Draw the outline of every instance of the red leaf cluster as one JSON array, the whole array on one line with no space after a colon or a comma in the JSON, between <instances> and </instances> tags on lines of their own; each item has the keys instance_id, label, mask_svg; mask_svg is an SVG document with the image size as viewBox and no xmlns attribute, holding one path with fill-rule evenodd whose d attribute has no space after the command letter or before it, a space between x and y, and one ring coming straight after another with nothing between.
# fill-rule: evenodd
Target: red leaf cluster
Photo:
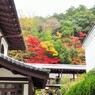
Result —
<instances>
[{"instance_id":1,"label":"red leaf cluster","mask_svg":"<svg viewBox=\"0 0 95 95\"><path fill-rule=\"evenodd\" d=\"M86 34L82 32L80 32L79 35L79 37L86 37Z\"/></svg>"},{"instance_id":2,"label":"red leaf cluster","mask_svg":"<svg viewBox=\"0 0 95 95\"><path fill-rule=\"evenodd\" d=\"M41 43L41 39L40 41L39 39L35 37L30 37L32 38L29 38L27 42L28 44L28 49L31 53L30 57L31 58L27 59L26 60L27 63L31 63L32 65L32 63L43 64L58 64L60 61L60 59L56 57L51 58L46 55L46 51L47 53L46 49L42 48L40 44Z\"/></svg>"}]
</instances>

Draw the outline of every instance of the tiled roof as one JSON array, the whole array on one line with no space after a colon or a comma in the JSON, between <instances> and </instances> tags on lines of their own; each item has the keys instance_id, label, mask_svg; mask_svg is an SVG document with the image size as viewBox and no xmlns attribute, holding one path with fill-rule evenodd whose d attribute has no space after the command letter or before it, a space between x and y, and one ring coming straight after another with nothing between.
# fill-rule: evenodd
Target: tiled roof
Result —
<instances>
[{"instance_id":1,"label":"tiled roof","mask_svg":"<svg viewBox=\"0 0 95 95\"><path fill-rule=\"evenodd\" d=\"M21 61L16 60L8 56L6 56L0 53L0 58L4 59L5 60L9 61L9 64L15 64L19 66L24 67L30 69L32 69L36 71L44 72L49 73L49 70L47 69L42 69L38 67L35 67L29 64L25 63Z\"/></svg>"},{"instance_id":2,"label":"tiled roof","mask_svg":"<svg viewBox=\"0 0 95 95\"><path fill-rule=\"evenodd\" d=\"M49 69L51 73L59 73L57 72L61 73L59 72L66 73L85 73L86 71L86 65L80 65L66 64L31 64L32 66L41 68L42 69Z\"/></svg>"},{"instance_id":3,"label":"tiled roof","mask_svg":"<svg viewBox=\"0 0 95 95\"><path fill-rule=\"evenodd\" d=\"M45 68L56 69L69 69L74 70L72 69L77 70L86 70L86 65L79 65L67 64L30 64L33 66L41 68Z\"/></svg>"},{"instance_id":4,"label":"tiled roof","mask_svg":"<svg viewBox=\"0 0 95 95\"><path fill-rule=\"evenodd\" d=\"M20 34L22 33L21 30L18 18L17 12L15 6L14 0L0 0L0 28L2 31L2 33L7 40L7 41L9 45L9 49L12 50L25 50L25 48L26 48L24 43L23 36Z\"/></svg>"}]
</instances>

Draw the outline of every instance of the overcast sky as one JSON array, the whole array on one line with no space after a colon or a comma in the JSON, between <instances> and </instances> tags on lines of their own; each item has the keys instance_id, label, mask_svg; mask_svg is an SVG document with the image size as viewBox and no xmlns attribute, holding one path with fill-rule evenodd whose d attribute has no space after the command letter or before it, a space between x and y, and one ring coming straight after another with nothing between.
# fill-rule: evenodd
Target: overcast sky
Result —
<instances>
[{"instance_id":1,"label":"overcast sky","mask_svg":"<svg viewBox=\"0 0 95 95\"><path fill-rule=\"evenodd\" d=\"M41 16L45 17L51 15L53 15L53 13L63 13L69 8L72 6L77 7L80 5L84 5L88 8L90 8L94 6L95 4L95 0L15 0L16 7L18 12L20 16L24 16L23 15L34 17L32 16Z\"/></svg>"}]
</instances>

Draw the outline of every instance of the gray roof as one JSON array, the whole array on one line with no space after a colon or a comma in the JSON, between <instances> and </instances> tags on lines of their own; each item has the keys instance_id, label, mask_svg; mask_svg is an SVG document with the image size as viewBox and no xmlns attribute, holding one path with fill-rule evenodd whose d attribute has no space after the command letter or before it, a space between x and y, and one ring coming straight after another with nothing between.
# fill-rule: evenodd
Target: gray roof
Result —
<instances>
[{"instance_id":1,"label":"gray roof","mask_svg":"<svg viewBox=\"0 0 95 95\"><path fill-rule=\"evenodd\" d=\"M49 72L50 71L46 69L42 69L38 67L33 66L30 64L25 63L21 61L16 60L8 56L6 56L0 53L0 58L4 58L2 59L9 61L9 63L15 64L19 66L25 67L26 68L33 69L39 71L45 72Z\"/></svg>"},{"instance_id":2,"label":"gray roof","mask_svg":"<svg viewBox=\"0 0 95 95\"><path fill-rule=\"evenodd\" d=\"M71 73L77 73L75 74L80 73L81 74L86 72L86 65L80 65L66 64L31 64L32 66L41 68L42 69L46 69L50 70L50 73L60 73L71 74L69 73L73 74Z\"/></svg>"},{"instance_id":3,"label":"gray roof","mask_svg":"<svg viewBox=\"0 0 95 95\"><path fill-rule=\"evenodd\" d=\"M86 70L86 65L80 65L66 64L31 64L32 66L41 68L50 69L69 69L74 70L72 69L79 70Z\"/></svg>"}]
</instances>

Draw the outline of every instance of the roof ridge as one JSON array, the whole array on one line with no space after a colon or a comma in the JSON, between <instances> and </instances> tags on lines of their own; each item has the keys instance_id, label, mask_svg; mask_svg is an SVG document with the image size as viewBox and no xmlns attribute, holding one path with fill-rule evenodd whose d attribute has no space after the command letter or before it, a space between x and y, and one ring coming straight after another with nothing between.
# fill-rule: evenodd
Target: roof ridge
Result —
<instances>
[{"instance_id":1,"label":"roof ridge","mask_svg":"<svg viewBox=\"0 0 95 95\"><path fill-rule=\"evenodd\" d=\"M12 58L1 53L0 54L0 58L2 58L8 61L9 61L14 64L19 65L23 67L26 67L27 68L36 70L49 73L49 70L47 69L43 69L36 67L33 66L29 64L26 64L26 63Z\"/></svg>"}]
</instances>

